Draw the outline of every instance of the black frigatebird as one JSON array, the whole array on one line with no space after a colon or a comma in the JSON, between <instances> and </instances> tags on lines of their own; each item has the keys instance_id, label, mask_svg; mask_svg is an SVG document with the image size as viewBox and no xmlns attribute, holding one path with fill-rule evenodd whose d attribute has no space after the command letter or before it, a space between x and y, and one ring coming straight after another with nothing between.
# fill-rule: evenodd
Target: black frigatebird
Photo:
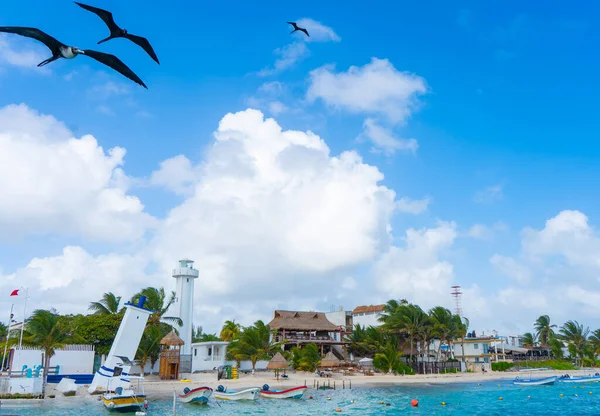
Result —
<instances>
[{"instance_id":1,"label":"black frigatebird","mask_svg":"<svg viewBox=\"0 0 600 416\"><path fill-rule=\"evenodd\" d=\"M46 65L60 58L72 59L81 54L92 58L105 65L110 67L116 71L147 89L147 87L139 77L117 57L113 55L87 49L83 50L72 46L67 46L39 29L27 27L6 27L0 27L0 32L17 34L26 37L35 39L45 44L52 51L52 57L41 62L38 67Z\"/></svg>"},{"instance_id":2,"label":"black frigatebird","mask_svg":"<svg viewBox=\"0 0 600 416\"><path fill-rule=\"evenodd\" d=\"M305 33L306 35L310 37L309 33L308 32L305 28L301 28L297 26L296 22L286 22L289 24L293 26L294 28L294 29L290 34L295 32L296 31L301 31Z\"/></svg>"},{"instance_id":3,"label":"black frigatebird","mask_svg":"<svg viewBox=\"0 0 600 416\"><path fill-rule=\"evenodd\" d=\"M84 9L96 14L105 22L110 31L110 36L98 42L100 44L111 39L122 37L122 38L126 38L133 42L145 50L150 57L159 64L160 64L159 60L149 41L146 38L130 34L126 29L121 29L115 22L111 12L75 1L75 3Z\"/></svg>"}]
</instances>

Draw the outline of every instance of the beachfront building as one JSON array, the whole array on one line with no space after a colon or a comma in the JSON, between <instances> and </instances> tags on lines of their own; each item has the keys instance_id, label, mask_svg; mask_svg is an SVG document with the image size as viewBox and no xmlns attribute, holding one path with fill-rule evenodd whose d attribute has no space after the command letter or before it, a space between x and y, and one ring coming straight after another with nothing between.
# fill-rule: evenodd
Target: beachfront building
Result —
<instances>
[{"instance_id":1,"label":"beachfront building","mask_svg":"<svg viewBox=\"0 0 600 416\"><path fill-rule=\"evenodd\" d=\"M357 306L352 312L352 319L353 325L360 325L366 327L370 326L377 327L381 325L379 318L383 313L384 307L385 305L381 304L379 305L365 305Z\"/></svg>"},{"instance_id":2,"label":"beachfront building","mask_svg":"<svg viewBox=\"0 0 600 416\"><path fill-rule=\"evenodd\" d=\"M337 311L333 310L329 312L325 313L326 318L332 323L340 328L341 332L333 332L329 334L337 341L340 341L344 339L344 335L352 332L353 325L352 312L348 311L344 311L343 307L340 306Z\"/></svg>"},{"instance_id":3,"label":"beachfront building","mask_svg":"<svg viewBox=\"0 0 600 416\"><path fill-rule=\"evenodd\" d=\"M294 346L301 347L308 344L316 344L320 351L321 355L332 350L338 359L346 359L346 343L342 338L343 329L328 320L325 313L319 312L308 312L276 310L274 313L274 317L268 325L271 330L276 332L274 336L274 342L285 342L284 349L290 349Z\"/></svg>"},{"instance_id":4,"label":"beachfront building","mask_svg":"<svg viewBox=\"0 0 600 416\"><path fill-rule=\"evenodd\" d=\"M192 372L212 371L217 369L218 367L226 365L237 366L238 363L226 360L227 348L230 342L220 341L210 341L206 342L200 342L192 343L191 347L192 355ZM252 367L252 363L248 360L244 360L239 363L239 371L251 371ZM268 361L257 361L255 368L257 370L263 370L267 368Z\"/></svg>"},{"instance_id":5,"label":"beachfront building","mask_svg":"<svg viewBox=\"0 0 600 416\"><path fill-rule=\"evenodd\" d=\"M466 370L470 370L474 372L481 372L483 366L487 372L491 370L491 360L492 352L491 347L501 340L494 336L482 336L480 337L465 337L463 340L459 339L453 343L453 347L454 357L459 360L464 362L466 366Z\"/></svg>"}]
</instances>

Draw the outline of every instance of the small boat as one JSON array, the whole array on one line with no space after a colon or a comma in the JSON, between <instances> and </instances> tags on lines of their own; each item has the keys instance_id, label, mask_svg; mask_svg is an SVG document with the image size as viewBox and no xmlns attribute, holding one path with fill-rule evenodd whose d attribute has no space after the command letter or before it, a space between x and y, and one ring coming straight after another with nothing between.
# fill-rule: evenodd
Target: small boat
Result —
<instances>
[{"instance_id":1,"label":"small boat","mask_svg":"<svg viewBox=\"0 0 600 416\"><path fill-rule=\"evenodd\" d=\"M547 385L551 385L555 383L558 378L557 376L552 376L550 377L541 378L535 379L531 378L527 379L522 379L518 377L517 376L513 382L516 385L526 386Z\"/></svg>"},{"instance_id":2,"label":"small boat","mask_svg":"<svg viewBox=\"0 0 600 416\"><path fill-rule=\"evenodd\" d=\"M238 390L228 390L220 384L214 392L214 398L222 400L256 400L259 395L260 388L250 388Z\"/></svg>"},{"instance_id":3,"label":"small boat","mask_svg":"<svg viewBox=\"0 0 600 416\"><path fill-rule=\"evenodd\" d=\"M270 390L269 386L266 383L260 391L260 396L264 398L277 399L286 399L290 398L295 399L301 399L308 388L307 386L300 386L287 389L283 390Z\"/></svg>"},{"instance_id":4,"label":"small boat","mask_svg":"<svg viewBox=\"0 0 600 416\"><path fill-rule=\"evenodd\" d=\"M567 383L581 383L596 382L600 382L600 374L596 373L595 375L587 376L579 376L573 377L568 374L563 375L559 379L560 382Z\"/></svg>"},{"instance_id":5,"label":"small boat","mask_svg":"<svg viewBox=\"0 0 600 416\"><path fill-rule=\"evenodd\" d=\"M183 394L178 395L180 401L184 403L193 403L206 404L213 391L213 389L209 387L201 387L190 389L186 387L183 391Z\"/></svg>"},{"instance_id":6,"label":"small boat","mask_svg":"<svg viewBox=\"0 0 600 416\"><path fill-rule=\"evenodd\" d=\"M101 400L105 407L108 411L127 412L140 411L147 406L146 395L143 389L143 383L140 390L140 383L145 379L140 376L128 376L128 381L132 379L137 379L139 392L136 393L133 389L123 389L123 387L119 387L115 388L114 392L106 392L101 396Z\"/></svg>"}]
</instances>

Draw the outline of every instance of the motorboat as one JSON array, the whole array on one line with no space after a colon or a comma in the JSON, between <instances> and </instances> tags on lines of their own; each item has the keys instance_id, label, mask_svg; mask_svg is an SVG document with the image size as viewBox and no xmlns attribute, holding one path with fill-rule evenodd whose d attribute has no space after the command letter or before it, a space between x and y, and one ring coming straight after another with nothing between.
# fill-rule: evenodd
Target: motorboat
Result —
<instances>
[{"instance_id":1,"label":"motorboat","mask_svg":"<svg viewBox=\"0 0 600 416\"><path fill-rule=\"evenodd\" d=\"M220 384L214 392L214 398L221 400L255 400L259 397L260 388L249 388L237 390L230 390L221 385Z\"/></svg>"}]
</instances>

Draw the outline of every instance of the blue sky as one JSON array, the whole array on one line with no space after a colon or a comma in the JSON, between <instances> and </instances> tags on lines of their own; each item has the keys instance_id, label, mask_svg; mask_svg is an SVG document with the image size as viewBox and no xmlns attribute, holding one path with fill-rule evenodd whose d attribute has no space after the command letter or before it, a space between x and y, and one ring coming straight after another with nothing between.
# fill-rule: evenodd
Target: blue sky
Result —
<instances>
[{"instance_id":1,"label":"blue sky","mask_svg":"<svg viewBox=\"0 0 600 416\"><path fill-rule=\"evenodd\" d=\"M146 213L162 225L146 228L144 236L118 241L92 237L78 229L66 232L58 226L43 234L31 230L0 240L0 271L14 280L32 259L59 256L65 246L78 246L94 257L118 252L151 257L142 262L151 275L172 258L146 254L157 245L173 210L192 196L149 184L151 175L164 160L183 154L198 169L205 164L220 120L227 114L256 107L286 130L312 131L327 143L331 157L352 149L386 177L378 184L414 200L430 199L426 210L415 214L396 212L383 220L393 228L391 242L380 236L379 249L367 260L325 270L316 280L351 274L359 285L338 299L301 295L288 306L323 308L337 301L349 309L363 302L359 292L379 277L370 275L392 244L402 249L406 229L436 229L439 220L456 223L455 236L444 248L424 256L424 262L452 265L452 273L437 284L457 283L470 290L463 300L479 328L527 329L528 322L513 322L519 316L528 319L551 310L532 310L514 300L538 287L520 282L491 260L495 254L509 258L530 271L532 282L580 282L573 275L590 277L580 284L589 294L599 290L593 252L586 261L572 254L565 240L591 247L598 242L593 226L597 221L598 194L594 190L599 177L595 98L600 87L595 81L600 65L594 53L599 35L594 19L599 7L589 2L551 2L541 6L504 1L502 7L476 2L441 4L404 4L347 2L343 7L311 1L299 3L264 2L259 6L246 2L220 2L206 6L174 1L168 8L135 0L127 3L105 0L90 4L113 11L116 22L132 33L148 37L162 62L158 66L136 45L122 39L95 46L108 32L100 19L73 4L25 0L4 5L0 25L36 26L68 44L116 54L146 82L147 91L85 57L52 63L47 73L9 59L7 52L22 53L33 51L45 59L48 51L34 41L14 36L0 37L0 95L0 107L22 103L32 110L57 118L77 138L91 133L106 152L117 145L127 150L122 168L130 181L126 193L140 199ZM326 103L322 95L311 101L307 94L314 80L310 73L324 66L334 75L370 65L372 58L387 60L399 78L411 74L425 82L427 93L411 95L418 103L403 120L386 121L385 110L351 110L348 103ZM392 154L375 150L368 139L357 140L368 117L402 139L414 138L418 143L417 151L397 150ZM322 41L307 42L290 33L286 20L312 19L334 32L338 40L323 35ZM278 56L275 49L301 44L310 52L283 70L263 77L258 72L272 67ZM530 226L539 232L564 210L571 210L557 220L573 225L585 215L590 220L564 238L553 232L533 236L521 230ZM593 326L594 307L574 297L556 319L574 318ZM218 327L220 315L235 310L215 303L204 326ZM271 311L266 303L248 307L246 316L269 318ZM515 309L507 319L483 313L488 307ZM417 281L428 266L418 265L405 272L409 281ZM386 301L385 289L365 296L364 302ZM304 274L288 264L292 286ZM541 306L553 304L553 293L542 291ZM438 295L422 287L416 300ZM273 113L268 106L276 101L286 109ZM521 247L539 247L534 255Z\"/></svg>"}]
</instances>

